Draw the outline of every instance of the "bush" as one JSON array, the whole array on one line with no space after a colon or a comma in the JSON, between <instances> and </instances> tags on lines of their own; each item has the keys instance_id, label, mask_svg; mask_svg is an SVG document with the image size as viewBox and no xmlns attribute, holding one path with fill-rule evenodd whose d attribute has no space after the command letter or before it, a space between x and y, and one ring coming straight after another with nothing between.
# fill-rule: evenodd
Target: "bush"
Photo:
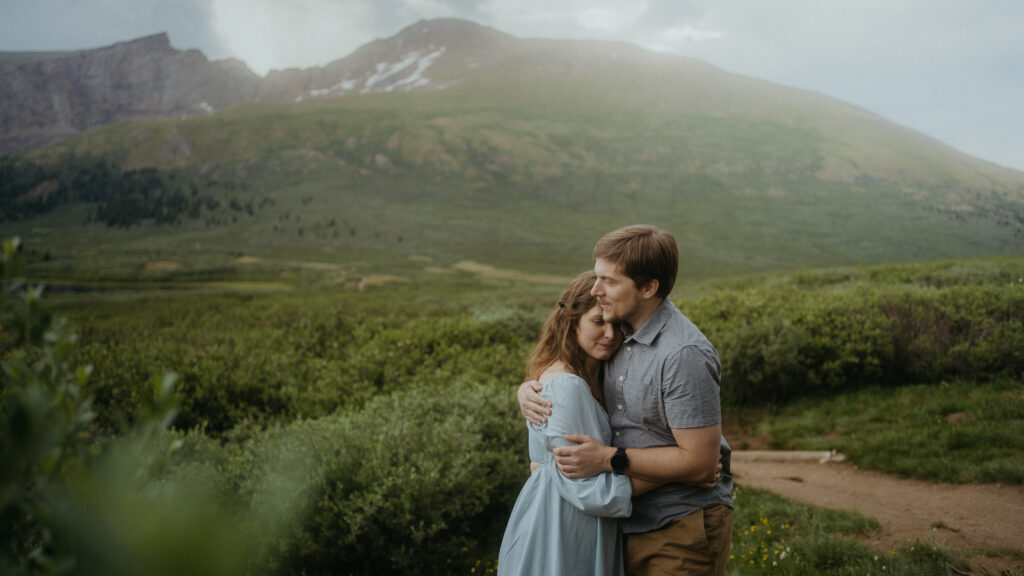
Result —
<instances>
[{"instance_id":1,"label":"bush","mask_svg":"<svg viewBox=\"0 0 1024 576\"><path fill-rule=\"evenodd\" d=\"M221 493L234 492L248 520L263 531L261 563L276 573L329 574L441 574L465 566L483 550L494 553L515 499L528 473L526 431L509 387L463 383L441 388L421 387L374 399L358 410L254 432L242 445L226 446L219 455L202 437L192 437L197 447L183 447L178 466L220 470Z\"/></svg>"},{"instance_id":2,"label":"bush","mask_svg":"<svg viewBox=\"0 0 1024 576\"><path fill-rule=\"evenodd\" d=\"M859 286L837 289L805 291L792 286L776 289L729 290L683 303L681 307L717 347L723 364L723 401L740 404L781 403L798 396L835 393L871 385L896 385L958 378L989 379L999 376L1024 376L1024 288L1017 286L953 286L941 289L906 286Z\"/></svg>"},{"instance_id":3,"label":"bush","mask_svg":"<svg viewBox=\"0 0 1024 576\"><path fill-rule=\"evenodd\" d=\"M539 322L519 313L487 318L433 310L416 310L415 303L391 302L402 298L388 295L354 306L348 305L359 293L324 294L322 299L282 295L248 300L230 296L180 296L104 310L74 311L86 343L78 356L93 363L96 372L89 386L104 425L115 426L105 415L132 411L138 404L138 382L146 380L153 369L172 369L180 375L180 415L174 425L182 430L202 426L209 434L221 436L241 422L284 423L299 418L317 418L341 409L358 408L378 394L401 390L411 382L429 382L440 386L461 378L517 384L523 375L523 360L539 329Z\"/></svg>"},{"instance_id":4,"label":"bush","mask_svg":"<svg viewBox=\"0 0 1024 576\"><path fill-rule=\"evenodd\" d=\"M226 576L243 572L246 539L234 523L221 517L217 504L183 484L157 480L157 472L166 462L166 454L174 448L163 433L174 416L173 374L155 378L140 396L140 407L133 427L124 429L118 438L96 437L90 399L81 393L90 373L88 365L76 368L71 359L77 340L60 319L52 319L41 310L41 287L26 288L15 279L17 240L5 241L2 264L4 289L0 296L0 335L5 336L0 384L0 570L6 574L158 575L211 574Z\"/></svg>"}]
</instances>

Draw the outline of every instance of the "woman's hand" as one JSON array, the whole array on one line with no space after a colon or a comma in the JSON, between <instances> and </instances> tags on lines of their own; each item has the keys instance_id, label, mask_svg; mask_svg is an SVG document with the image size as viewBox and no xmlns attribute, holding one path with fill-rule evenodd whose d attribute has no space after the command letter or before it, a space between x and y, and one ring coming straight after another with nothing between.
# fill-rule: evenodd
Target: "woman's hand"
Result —
<instances>
[{"instance_id":1,"label":"woman's hand","mask_svg":"<svg viewBox=\"0 0 1024 576\"><path fill-rule=\"evenodd\" d=\"M708 483L696 484L696 486L701 488L708 489L714 489L721 477L723 469L723 464L721 456L717 464L715 476L713 481Z\"/></svg>"},{"instance_id":2,"label":"woman's hand","mask_svg":"<svg viewBox=\"0 0 1024 576\"><path fill-rule=\"evenodd\" d=\"M536 425L544 424L547 421L546 416L551 415L551 410L552 402L538 394L543 388L543 384L536 380L530 380L521 384L517 391L517 397L523 416L530 422Z\"/></svg>"}]
</instances>

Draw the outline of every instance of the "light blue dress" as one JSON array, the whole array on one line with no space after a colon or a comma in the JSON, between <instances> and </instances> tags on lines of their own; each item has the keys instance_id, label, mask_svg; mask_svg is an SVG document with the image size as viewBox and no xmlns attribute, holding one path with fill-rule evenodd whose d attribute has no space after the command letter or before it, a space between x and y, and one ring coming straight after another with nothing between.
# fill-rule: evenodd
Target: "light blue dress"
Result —
<instances>
[{"instance_id":1,"label":"light blue dress","mask_svg":"<svg viewBox=\"0 0 1024 576\"><path fill-rule=\"evenodd\" d=\"M563 436L568 433L587 434L610 446L612 432L604 409L593 397L584 380L572 374L560 374L551 378L544 386L542 394L554 402L553 414L540 426L528 424L530 460L543 464L533 472L521 491L513 509L500 548L497 571L499 576L606 576L624 575L622 539L618 518L628 517L631 512L631 488L628 475L608 473L581 479L567 479L559 471L553 457L553 447L571 445Z\"/></svg>"}]
</instances>

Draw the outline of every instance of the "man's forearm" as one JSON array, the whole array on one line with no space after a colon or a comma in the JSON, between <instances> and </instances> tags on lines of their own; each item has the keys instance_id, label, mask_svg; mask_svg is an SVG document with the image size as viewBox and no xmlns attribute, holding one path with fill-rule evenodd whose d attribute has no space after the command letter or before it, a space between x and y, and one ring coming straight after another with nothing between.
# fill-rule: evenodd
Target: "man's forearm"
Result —
<instances>
[{"instance_id":1,"label":"man's forearm","mask_svg":"<svg viewBox=\"0 0 1024 576\"><path fill-rule=\"evenodd\" d=\"M627 449L626 453L629 461L626 470L627 475L662 483L677 482L695 485L701 485L714 482L720 456L720 424L699 428L671 430L678 445L672 446ZM611 460L616 451L615 447L605 445L589 436L567 434L565 439L577 445L553 448L556 462L563 474L570 478L588 477L599 473L612 471Z\"/></svg>"},{"instance_id":2,"label":"man's forearm","mask_svg":"<svg viewBox=\"0 0 1024 576\"><path fill-rule=\"evenodd\" d=\"M677 446L663 446L665 447L631 448L626 450L629 463L625 473L631 477L659 484L674 482L697 485L713 482L717 465L717 455L713 458L699 458ZM603 452L603 460L600 471L612 473L611 458L616 452L616 447L604 447Z\"/></svg>"},{"instance_id":3,"label":"man's forearm","mask_svg":"<svg viewBox=\"0 0 1024 576\"><path fill-rule=\"evenodd\" d=\"M677 442L676 446L627 449L629 464L627 471L628 475L659 482L676 482L694 485L701 485L714 481L720 455L720 444L721 428L719 424L705 427L688 429L672 429Z\"/></svg>"},{"instance_id":4,"label":"man's forearm","mask_svg":"<svg viewBox=\"0 0 1024 576\"><path fill-rule=\"evenodd\" d=\"M660 482L656 482L632 476L630 478L633 497L638 496L657 488L665 483Z\"/></svg>"},{"instance_id":5,"label":"man's forearm","mask_svg":"<svg viewBox=\"0 0 1024 576\"><path fill-rule=\"evenodd\" d=\"M701 458L678 447L667 446L646 448L627 449L629 464L626 473L633 477L661 483L674 482L695 485L699 485L714 482L717 465L717 455L711 458L705 457Z\"/></svg>"}]
</instances>

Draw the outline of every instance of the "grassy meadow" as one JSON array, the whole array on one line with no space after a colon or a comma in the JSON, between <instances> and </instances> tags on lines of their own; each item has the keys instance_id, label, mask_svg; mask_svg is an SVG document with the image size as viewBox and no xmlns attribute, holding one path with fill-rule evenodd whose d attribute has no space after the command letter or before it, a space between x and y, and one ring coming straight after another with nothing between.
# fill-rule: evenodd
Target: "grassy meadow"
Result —
<instances>
[{"instance_id":1,"label":"grassy meadow","mask_svg":"<svg viewBox=\"0 0 1024 576\"><path fill-rule=\"evenodd\" d=\"M30 485L20 498L7 491L4 561L39 567L30 550L48 550L53 563L86 553L98 573L333 573L456 574L492 572L505 520L527 474L526 433L513 398L526 354L562 286L470 268L404 282L356 283L338 280L336 268L269 268L251 276L140 279L54 290L41 300L7 294L3 337L5 426L4 463L17 456L22 476L5 476L5 487ZM840 449L861 467L944 482L1024 482L1024 322L1024 258L999 258L767 274L685 283L676 290L674 302L708 333L722 357L725 413L780 449ZM859 539L880 529L876 521L851 513L818 510L739 486L731 574L953 574L967 566L972 556L919 541L891 551L873 551ZM33 329L55 320L49 338L32 338Z\"/></svg>"}]
</instances>

